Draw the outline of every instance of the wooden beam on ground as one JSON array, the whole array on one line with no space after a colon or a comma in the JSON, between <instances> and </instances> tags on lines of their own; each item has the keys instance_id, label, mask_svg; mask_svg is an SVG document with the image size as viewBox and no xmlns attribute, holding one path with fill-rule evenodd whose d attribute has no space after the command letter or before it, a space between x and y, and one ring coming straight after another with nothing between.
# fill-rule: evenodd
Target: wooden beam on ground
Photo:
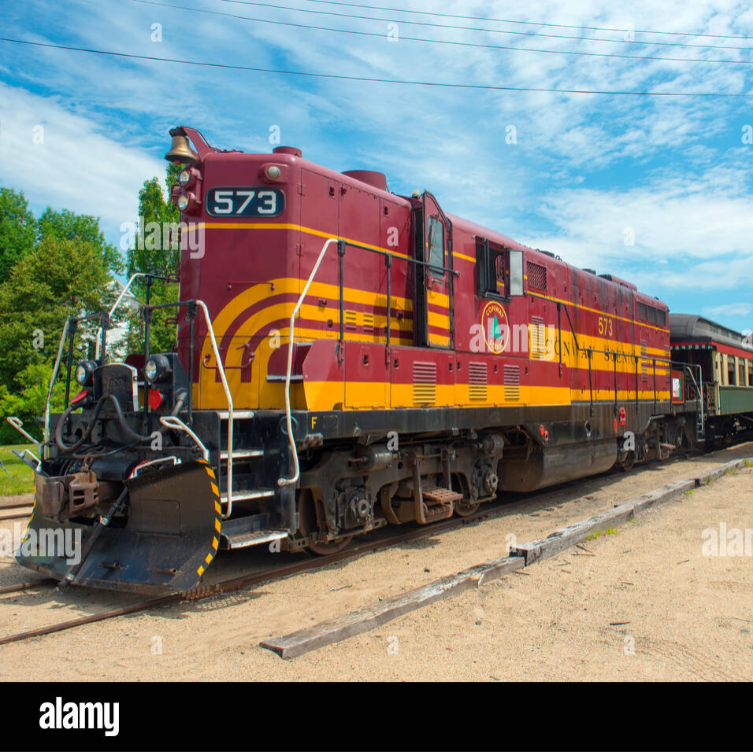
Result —
<instances>
[{"instance_id":1,"label":"wooden beam on ground","mask_svg":"<svg viewBox=\"0 0 753 753\"><path fill-rule=\"evenodd\" d=\"M263 641L260 645L276 653L283 658L293 658L322 647L371 630L404 614L429 605L439 600L510 573L523 567L525 562L519 557L509 557L482 564L452 575L354 612L284 636Z\"/></svg>"},{"instance_id":2,"label":"wooden beam on ground","mask_svg":"<svg viewBox=\"0 0 753 753\"><path fill-rule=\"evenodd\" d=\"M524 557L528 566L539 560L558 554L569 547L579 543L591 535L612 526L616 526L629 520L636 514L649 508L667 501L683 493L694 489L735 469L745 467L745 458L726 463L697 477L673 482L614 507L610 510L553 532L545 539L526 543L510 549L510 554Z\"/></svg>"},{"instance_id":3,"label":"wooden beam on ground","mask_svg":"<svg viewBox=\"0 0 753 753\"><path fill-rule=\"evenodd\" d=\"M697 480L699 485L709 483L721 477L731 471L745 467L746 463L750 464L753 460L753 458L749 458L731 461L703 474Z\"/></svg>"},{"instance_id":4,"label":"wooden beam on ground","mask_svg":"<svg viewBox=\"0 0 753 753\"><path fill-rule=\"evenodd\" d=\"M674 498L681 493L694 489L735 469L741 468L753 460L749 458L726 463L697 477L671 483L586 519L557 530L544 539L510 548L510 556L484 563L348 614L293 633L261 642L260 646L276 653L283 658L295 658L311 651L369 631L403 615L470 588L522 569L540 560L557 554L579 543L592 534L631 520L637 513Z\"/></svg>"},{"instance_id":5,"label":"wooden beam on ground","mask_svg":"<svg viewBox=\"0 0 753 753\"><path fill-rule=\"evenodd\" d=\"M527 567L542 559L556 555L588 538L592 534L631 520L634 514L633 506L628 502L586 519L557 530L544 539L523 544L510 548L510 555L523 557Z\"/></svg>"},{"instance_id":6,"label":"wooden beam on ground","mask_svg":"<svg viewBox=\"0 0 753 753\"><path fill-rule=\"evenodd\" d=\"M651 492L635 498L628 503L633 505L634 513L641 512L651 507L662 503L680 494L693 489L697 486L696 479L687 479L682 481L673 482L665 486Z\"/></svg>"}]
</instances>

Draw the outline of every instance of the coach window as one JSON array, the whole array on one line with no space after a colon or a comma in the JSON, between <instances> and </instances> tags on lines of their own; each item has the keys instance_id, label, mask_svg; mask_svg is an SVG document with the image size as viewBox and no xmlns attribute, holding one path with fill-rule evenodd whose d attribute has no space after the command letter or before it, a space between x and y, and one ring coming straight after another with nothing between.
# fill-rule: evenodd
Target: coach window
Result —
<instances>
[{"instance_id":1,"label":"coach window","mask_svg":"<svg viewBox=\"0 0 753 753\"><path fill-rule=\"evenodd\" d=\"M430 273L435 276L442 277L445 275L445 254L444 231L444 226L441 220L435 217L429 217L429 251Z\"/></svg>"},{"instance_id":2,"label":"coach window","mask_svg":"<svg viewBox=\"0 0 753 753\"><path fill-rule=\"evenodd\" d=\"M523 295L523 275L522 252L492 246L487 239L477 241L477 294L487 298L507 298L512 295Z\"/></svg>"}]
</instances>

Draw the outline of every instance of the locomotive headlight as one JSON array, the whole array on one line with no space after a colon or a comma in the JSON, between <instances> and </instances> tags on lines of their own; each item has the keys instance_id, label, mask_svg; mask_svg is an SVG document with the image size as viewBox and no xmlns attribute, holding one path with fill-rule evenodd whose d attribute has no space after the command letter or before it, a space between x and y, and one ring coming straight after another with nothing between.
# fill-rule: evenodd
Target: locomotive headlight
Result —
<instances>
[{"instance_id":1,"label":"locomotive headlight","mask_svg":"<svg viewBox=\"0 0 753 753\"><path fill-rule=\"evenodd\" d=\"M91 385L93 374L98 365L93 361L87 360L79 363L75 372L75 378L78 384L82 386Z\"/></svg>"},{"instance_id":2,"label":"locomotive headlight","mask_svg":"<svg viewBox=\"0 0 753 753\"><path fill-rule=\"evenodd\" d=\"M277 165L272 165L266 168L266 172L269 179L275 180L279 179L281 175L281 170Z\"/></svg>"},{"instance_id":3,"label":"locomotive headlight","mask_svg":"<svg viewBox=\"0 0 753 753\"><path fill-rule=\"evenodd\" d=\"M191 189L200 177L200 175L197 169L190 167L186 167L179 173L178 180L178 184L185 190Z\"/></svg>"},{"instance_id":4,"label":"locomotive headlight","mask_svg":"<svg viewBox=\"0 0 753 753\"><path fill-rule=\"evenodd\" d=\"M150 384L162 382L168 377L171 371L169 359L163 355L157 355L149 358L146 363L144 369L144 375L146 379Z\"/></svg>"},{"instance_id":5,"label":"locomotive headlight","mask_svg":"<svg viewBox=\"0 0 753 753\"><path fill-rule=\"evenodd\" d=\"M173 194L173 201L180 211L182 213L186 213L190 214L195 213L200 210L201 206L197 197L193 192L182 189L178 189L177 186Z\"/></svg>"}]
</instances>

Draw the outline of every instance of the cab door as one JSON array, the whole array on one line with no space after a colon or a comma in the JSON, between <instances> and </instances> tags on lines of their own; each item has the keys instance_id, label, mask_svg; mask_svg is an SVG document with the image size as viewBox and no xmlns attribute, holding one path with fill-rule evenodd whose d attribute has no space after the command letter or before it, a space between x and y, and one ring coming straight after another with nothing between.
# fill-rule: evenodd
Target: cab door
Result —
<instances>
[{"instance_id":1,"label":"cab door","mask_svg":"<svg viewBox=\"0 0 753 753\"><path fill-rule=\"evenodd\" d=\"M417 292L422 299L422 309L424 344L431 347L450 349L454 348L452 248L452 225L435 199L427 190L422 197L423 239L421 254L418 260L424 263L418 265L417 278L420 288Z\"/></svg>"}]
</instances>

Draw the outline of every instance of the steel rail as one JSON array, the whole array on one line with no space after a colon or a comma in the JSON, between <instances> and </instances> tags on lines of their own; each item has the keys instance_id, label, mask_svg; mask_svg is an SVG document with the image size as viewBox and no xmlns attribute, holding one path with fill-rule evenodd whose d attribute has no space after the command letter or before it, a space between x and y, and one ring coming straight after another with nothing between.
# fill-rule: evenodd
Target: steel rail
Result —
<instances>
[{"instance_id":1,"label":"steel rail","mask_svg":"<svg viewBox=\"0 0 753 753\"><path fill-rule=\"evenodd\" d=\"M23 519L31 517L33 511L31 508L28 512L9 514L11 515L0 516L0 522L5 521L19 519Z\"/></svg>"},{"instance_id":2,"label":"steel rail","mask_svg":"<svg viewBox=\"0 0 753 753\"><path fill-rule=\"evenodd\" d=\"M0 588L0 595L18 592L32 589L41 586L50 586L54 585L58 582L51 578L47 578L41 580L28 582Z\"/></svg>"},{"instance_id":3,"label":"steel rail","mask_svg":"<svg viewBox=\"0 0 753 753\"><path fill-rule=\"evenodd\" d=\"M33 507L34 503L33 498L31 501L25 502L16 502L4 503L0 504L0 511L28 507Z\"/></svg>"},{"instance_id":4,"label":"steel rail","mask_svg":"<svg viewBox=\"0 0 753 753\"><path fill-rule=\"evenodd\" d=\"M0 646L69 629L116 617L141 612L160 606L175 604L184 601L201 601L295 575L316 570L372 552L390 548L399 544L500 517L545 499L548 495L582 484L590 480L619 474L621 470L613 468L604 473L584 479L576 479L513 502L500 502L486 507L473 515L455 518L417 527L399 534L367 542L358 543L353 547L334 554L321 557L312 556L305 560L267 571L240 576L216 583L199 586L186 592L174 593L129 606L106 611L7 636L0 638ZM0 593L24 590L29 585L47 584L45 580L31 584L22 584L10 587ZM642 465L643 470L662 461L655 459Z\"/></svg>"},{"instance_id":5,"label":"steel rail","mask_svg":"<svg viewBox=\"0 0 753 753\"><path fill-rule=\"evenodd\" d=\"M82 617L0 638L0 646L73 628L119 616L141 612L158 606L174 604L183 601L201 601L302 573L318 570L334 564L353 559L365 554L390 548L397 545L498 517L525 507L555 492L582 484L585 479L577 479L529 497L512 502L501 502L488 506L472 515L455 518L417 527L400 533L371 541L359 542L340 552L321 557L311 556L305 560L270 570L231 578L217 583L199 586L186 592L175 593L129 606ZM618 472L613 469L599 476L612 475ZM28 584L22 584L14 589L21 590Z\"/></svg>"}]
</instances>

